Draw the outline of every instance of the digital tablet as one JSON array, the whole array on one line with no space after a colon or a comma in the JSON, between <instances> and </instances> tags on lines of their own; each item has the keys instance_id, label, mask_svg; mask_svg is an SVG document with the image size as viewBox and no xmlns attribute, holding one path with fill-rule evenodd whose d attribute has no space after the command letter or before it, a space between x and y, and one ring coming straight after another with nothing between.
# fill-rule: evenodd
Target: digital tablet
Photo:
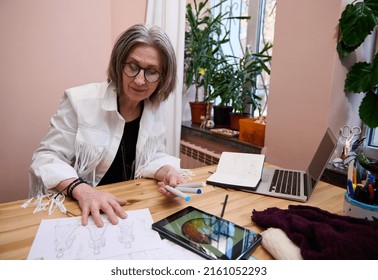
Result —
<instances>
[{"instance_id":1,"label":"digital tablet","mask_svg":"<svg viewBox=\"0 0 378 280\"><path fill-rule=\"evenodd\" d=\"M226 220L193 207L189 206L159 221L152 224L152 228L159 232L162 237L172 241L194 252L207 259L232 260L247 259L261 242L262 236L257 233Z\"/></svg>"}]
</instances>

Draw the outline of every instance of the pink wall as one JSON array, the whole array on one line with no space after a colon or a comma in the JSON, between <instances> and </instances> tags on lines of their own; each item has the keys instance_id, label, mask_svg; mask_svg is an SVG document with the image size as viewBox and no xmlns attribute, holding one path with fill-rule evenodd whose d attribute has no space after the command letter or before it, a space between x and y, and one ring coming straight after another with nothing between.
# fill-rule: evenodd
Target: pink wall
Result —
<instances>
[{"instance_id":1,"label":"pink wall","mask_svg":"<svg viewBox=\"0 0 378 280\"><path fill-rule=\"evenodd\" d=\"M116 40L120 33L121 33L126 29L124 28L137 23L141 23L145 22L146 9L147 5L147 0L140 0L136 1L130 0L111 0L112 5L111 22L111 29L112 43Z\"/></svg>"},{"instance_id":2,"label":"pink wall","mask_svg":"<svg viewBox=\"0 0 378 280\"><path fill-rule=\"evenodd\" d=\"M290 168L306 168L327 126L338 136L339 127L347 123L351 106L343 90L346 69L341 63L336 50L338 31L338 23L344 4L342 0L333 1L325 0L310 1L296 0L289 1L277 1L277 7L271 76L268 119L267 123L265 148L266 160L273 164Z\"/></svg>"},{"instance_id":3,"label":"pink wall","mask_svg":"<svg viewBox=\"0 0 378 280\"><path fill-rule=\"evenodd\" d=\"M35 0L31 1L9 0L2 0L0 6L0 32L1 36L0 53L0 90L2 107L0 113L0 127L1 135L0 155L0 202L26 198L28 194L28 169L30 165L32 154L47 131L50 118L57 108L64 89L85 83L105 81L106 77L106 71L112 45L119 33L132 24L138 22L144 22L146 6L146 1L98 0Z\"/></svg>"},{"instance_id":4,"label":"pink wall","mask_svg":"<svg viewBox=\"0 0 378 280\"><path fill-rule=\"evenodd\" d=\"M2 34L0 48L0 91L2 103L0 118L1 143L0 148L0 202L26 198L28 194L28 170L33 152L46 132L51 115L55 112L64 89L81 84L106 80L106 69L112 45L118 34L131 24L144 21L147 1L115 0L35 0L31 1L11 0L2 0L0 6L0 34ZM307 165L310 155L326 126L330 125L334 131L350 117L349 113L351 108L343 91L343 86L346 70L339 60L335 50L338 19L344 2L350 0L320 0L312 1L293 0L289 1L278 1L270 92L268 122L266 134L266 143L267 161L279 165L285 165L289 163L294 167L302 168Z\"/></svg>"}]
</instances>

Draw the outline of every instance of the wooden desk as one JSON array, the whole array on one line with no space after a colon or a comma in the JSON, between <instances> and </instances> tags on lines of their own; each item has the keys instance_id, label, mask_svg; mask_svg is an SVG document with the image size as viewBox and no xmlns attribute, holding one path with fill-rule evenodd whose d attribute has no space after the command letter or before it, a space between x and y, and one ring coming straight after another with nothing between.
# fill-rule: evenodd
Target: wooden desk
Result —
<instances>
[{"instance_id":1,"label":"wooden desk","mask_svg":"<svg viewBox=\"0 0 378 280\"><path fill-rule=\"evenodd\" d=\"M229 194L227 207L223 218L260 233L264 229L259 227L251 221L252 209L261 210L271 207L287 208L291 204L302 204L296 202L233 190L227 190L207 185L204 189L204 193L200 195L192 195L191 201L187 202L180 198L170 199L160 194L157 190L155 180L149 179L136 180L98 187L130 202L123 208L127 211L136 209L149 208L155 222L189 205L219 216L221 212L225 195ZM42 219L58 218L67 217L57 209L50 217L46 212L33 213L34 207L21 208L23 201L17 201L0 204L0 260L26 259L39 225ZM321 182L316 188L310 199L306 204L318 207L333 213L341 215L344 189L336 186ZM215 171L215 165L191 170L195 175L192 181L205 181L211 172ZM258 259L272 259L272 256L260 245L252 255ZM80 215L80 209L77 203L67 198L65 205L68 210L76 215Z\"/></svg>"}]
</instances>

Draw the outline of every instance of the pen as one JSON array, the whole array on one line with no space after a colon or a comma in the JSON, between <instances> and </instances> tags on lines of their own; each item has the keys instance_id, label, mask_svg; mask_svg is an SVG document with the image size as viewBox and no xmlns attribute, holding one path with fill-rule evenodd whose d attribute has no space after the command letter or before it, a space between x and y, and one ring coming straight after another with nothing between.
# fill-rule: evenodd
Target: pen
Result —
<instances>
[{"instance_id":1,"label":"pen","mask_svg":"<svg viewBox=\"0 0 378 280\"><path fill-rule=\"evenodd\" d=\"M369 196L371 203L373 202L374 198L374 190L372 184L369 183L368 186L368 190Z\"/></svg>"},{"instance_id":2,"label":"pen","mask_svg":"<svg viewBox=\"0 0 378 280\"><path fill-rule=\"evenodd\" d=\"M347 190L349 197L354 198L354 193L352 180L350 179L348 179L347 182Z\"/></svg>"},{"instance_id":3,"label":"pen","mask_svg":"<svg viewBox=\"0 0 378 280\"><path fill-rule=\"evenodd\" d=\"M182 192L183 191L177 190L177 189L167 185L166 184L165 189L168 191L186 200L186 201L190 201L190 196L187 195Z\"/></svg>"},{"instance_id":4,"label":"pen","mask_svg":"<svg viewBox=\"0 0 378 280\"><path fill-rule=\"evenodd\" d=\"M178 185L178 187L194 188L198 188L205 187L206 184L203 182L193 182L191 183L183 183Z\"/></svg>"},{"instance_id":5,"label":"pen","mask_svg":"<svg viewBox=\"0 0 378 280\"><path fill-rule=\"evenodd\" d=\"M353 175L352 182L353 184L357 184L357 172L355 166L353 169Z\"/></svg>"},{"instance_id":6,"label":"pen","mask_svg":"<svg viewBox=\"0 0 378 280\"><path fill-rule=\"evenodd\" d=\"M174 189L179 190L185 193L192 193L201 194L202 192L203 191L199 188L185 187L179 186Z\"/></svg>"},{"instance_id":7,"label":"pen","mask_svg":"<svg viewBox=\"0 0 378 280\"><path fill-rule=\"evenodd\" d=\"M226 194L222 209L221 214L220 218L221 217L222 218L224 214L228 199L228 194Z\"/></svg>"}]
</instances>

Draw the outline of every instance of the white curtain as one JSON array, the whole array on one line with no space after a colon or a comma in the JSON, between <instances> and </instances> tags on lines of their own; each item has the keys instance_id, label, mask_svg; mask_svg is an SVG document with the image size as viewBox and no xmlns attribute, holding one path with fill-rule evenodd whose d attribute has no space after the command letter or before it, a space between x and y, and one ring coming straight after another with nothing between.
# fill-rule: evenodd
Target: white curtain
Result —
<instances>
[{"instance_id":1,"label":"white curtain","mask_svg":"<svg viewBox=\"0 0 378 280\"><path fill-rule=\"evenodd\" d=\"M167 152L172 155L179 157L181 132L183 83L184 50L185 28L185 12L186 0L148 0L147 7L146 23L158 25L167 33L171 40L172 44L175 49L178 67L177 76L177 86L175 91L166 102L166 116L167 138Z\"/></svg>"}]
</instances>

